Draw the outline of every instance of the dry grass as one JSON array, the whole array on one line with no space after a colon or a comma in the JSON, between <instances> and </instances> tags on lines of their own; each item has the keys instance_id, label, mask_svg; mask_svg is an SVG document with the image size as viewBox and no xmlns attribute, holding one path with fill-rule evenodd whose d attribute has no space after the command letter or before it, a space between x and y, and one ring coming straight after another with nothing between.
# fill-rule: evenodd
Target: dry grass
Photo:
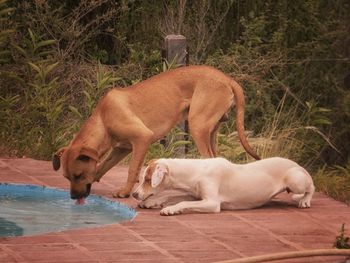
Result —
<instances>
[{"instance_id":1,"label":"dry grass","mask_svg":"<svg viewBox=\"0 0 350 263\"><path fill-rule=\"evenodd\" d=\"M339 166L335 166L328 168L323 168L317 171L313 176L314 181L317 191L320 191L336 199L344 202L350 205L350 160L345 167Z\"/></svg>"}]
</instances>

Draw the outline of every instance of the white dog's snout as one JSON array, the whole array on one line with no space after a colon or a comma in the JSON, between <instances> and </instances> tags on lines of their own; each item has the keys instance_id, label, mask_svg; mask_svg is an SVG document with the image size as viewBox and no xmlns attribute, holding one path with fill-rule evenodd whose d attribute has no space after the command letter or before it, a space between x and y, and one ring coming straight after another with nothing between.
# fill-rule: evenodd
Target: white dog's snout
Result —
<instances>
[{"instance_id":1,"label":"white dog's snout","mask_svg":"<svg viewBox=\"0 0 350 263\"><path fill-rule=\"evenodd\" d=\"M140 185L133 191L132 196L134 198L137 200L142 200L142 184Z\"/></svg>"},{"instance_id":2,"label":"white dog's snout","mask_svg":"<svg viewBox=\"0 0 350 263\"><path fill-rule=\"evenodd\" d=\"M137 200L141 200L139 198L139 194L136 192L135 191L132 195L134 199L135 198Z\"/></svg>"},{"instance_id":3,"label":"white dog's snout","mask_svg":"<svg viewBox=\"0 0 350 263\"><path fill-rule=\"evenodd\" d=\"M135 191L135 193L134 191L132 195L133 197L134 198L139 201L143 201L145 199L144 196L143 192L137 191Z\"/></svg>"}]
</instances>

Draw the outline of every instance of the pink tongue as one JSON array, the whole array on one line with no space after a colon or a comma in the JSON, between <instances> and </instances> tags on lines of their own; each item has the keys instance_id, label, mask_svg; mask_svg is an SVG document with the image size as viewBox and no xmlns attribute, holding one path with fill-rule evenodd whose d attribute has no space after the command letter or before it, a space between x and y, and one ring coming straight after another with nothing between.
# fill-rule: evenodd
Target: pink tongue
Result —
<instances>
[{"instance_id":1,"label":"pink tongue","mask_svg":"<svg viewBox=\"0 0 350 263\"><path fill-rule=\"evenodd\" d=\"M76 200L76 204L79 205L84 205L85 203L85 198L80 198Z\"/></svg>"}]
</instances>

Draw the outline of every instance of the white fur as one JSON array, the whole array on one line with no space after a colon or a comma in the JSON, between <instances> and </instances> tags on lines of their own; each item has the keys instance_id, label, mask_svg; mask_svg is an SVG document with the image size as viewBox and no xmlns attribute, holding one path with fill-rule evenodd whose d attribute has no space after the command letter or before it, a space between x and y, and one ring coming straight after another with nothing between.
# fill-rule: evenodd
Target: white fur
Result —
<instances>
[{"instance_id":1,"label":"white fur","mask_svg":"<svg viewBox=\"0 0 350 263\"><path fill-rule=\"evenodd\" d=\"M199 200L195 201L185 201L163 208L160 213L163 215L172 215L184 212L220 212L221 209L248 209L258 207L263 205L276 195L286 190L294 193L293 199L298 201L298 207L303 208L310 207L310 202L315 189L311 177L306 170L293 161L284 158L274 157L241 165L232 163L223 158L201 159L161 159L157 160L152 172L152 186L145 187L148 182L144 180L146 172L142 174L140 180L141 184L135 191L133 195L136 199L143 200L139 206L150 208L165 202L164 196L161 200L157 198L159 192L169 189L176 189L185 191ZM145 169L152 169L148 167Z\"/></svg>"}]
</instances>

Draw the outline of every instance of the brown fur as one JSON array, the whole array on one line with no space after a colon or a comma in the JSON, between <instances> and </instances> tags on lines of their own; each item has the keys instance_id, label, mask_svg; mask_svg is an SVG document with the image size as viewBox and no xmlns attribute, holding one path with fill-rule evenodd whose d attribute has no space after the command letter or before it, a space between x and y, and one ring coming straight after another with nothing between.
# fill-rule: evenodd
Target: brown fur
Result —
<instances>
[{"instance_id":1,"label":"brown fur","mask_svg":"<svg viewBox=\"0 0 350 263\"><path fill-rule=\"evenodd\" d=\"M107 93L99 102L92 115L85 123L68 147L60 149L53 158L54 169L58 170L62 162L64 176L71 181L71 191L76 193L72 198L86 196L88 185L100 179L107 171L127 155L132 152L127 182L126 186L117 192L114 196L125 197L129 196L143 164L145 155L150 145L164 136L179 122L186 118L188 119L190 131L200 153L204 157L216 157L215 142L215 135L219 125L219 121L226 118L231 106L236 102L236 120L238 135L241 142L246 151L255 158L260 159L249 146L244 133L244 95L241 87L232 79L216 69L206 66L190 66L165 72L126 88L114 89ZM80 180L73 179L81 173Z\"/></svg>"}]
</instances>

